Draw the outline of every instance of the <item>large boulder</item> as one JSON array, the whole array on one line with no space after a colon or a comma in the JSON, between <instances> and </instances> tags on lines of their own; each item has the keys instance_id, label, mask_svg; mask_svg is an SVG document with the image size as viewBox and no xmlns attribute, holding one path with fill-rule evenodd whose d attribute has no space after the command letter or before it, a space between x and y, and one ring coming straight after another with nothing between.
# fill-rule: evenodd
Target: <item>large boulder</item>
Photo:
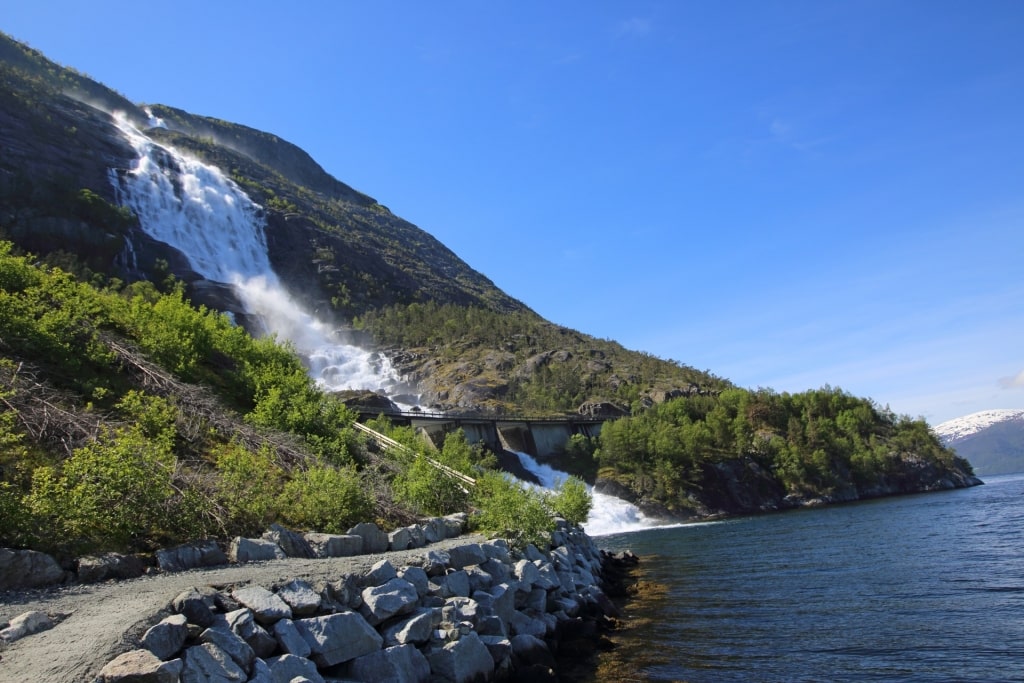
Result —
<instances>
[{"instance_id":1,"label":"large boulder","mask_svg":"<svg viewBox=\"0 0 1024 683\"><path fill-rule=\"evenodd\" d=\"M301 617L314 615L319 609L321 604L321 595L307 582L299 579L295 579L277 589L277 596L290 606L293 616Z\"/></svg>"},{"instance_id":2,"label":"large boulder","mask_svg":"<svg viewBox=\"0 0 1024 683\"><path fill-rule=\"evenodd\" d=\"M211 643L205 643L185 649L183 657L183 666L181 672L181 683L245 683L248 679L248 675L227 653Z\"/></svg>"},{"instance_id":3,"label":"large boulder","mask_svg":"<svg viewBox=\"0 0 1024 683\"><path fill-rule=\"evenodd\" d=\"M146 649L139 649L122 654L104 666L97 678L97 683L179 683L183 667L182 659L177 659L165 662Z\"/></svg>"},{"instance_id":4,"label":"large boulder","mask_svg":"<svg viewBox=\"0 0 1024 683\"><path fill-rule=\"evenodd\" d=\"M361 536L346 534L331 534L311 532L304 536L312 550L314 556L318 558L339 557L346 557L362 554L363 540Z\"/></svg>"},{"instance_id":5,"label":"large boulder","mask_svg":"<svg viewBox=\"0 0 1024 683\"><path fill-rule=\"evenodd\" d=\"M363 539L362 552L368 554L382 553L388 551L389 543L388 535L384 532L373 522L365 522L359 524L348 530L348 534L359 536Z\"/></svg>"},{"instance_id":6,"label":"large boulder","mask_svg":"<svg viewBox=\"0 0 1024 683\"><path fill-rule=\"evenodd\" d=\"M156 551L157 564L162 571L171 572L184 571L197 568L221 565L229 562L227 557L214 540L207 540L173 547Z\"/></svg>"},{"instance_id":7,"label":"large boulder","mask_svg":"<svg viewBox=\"0 0 1024 683\"><path fill-rule=\"evenodd\" d=\"M297 679L310 681L312 683L325 683L314 662L306 658L291 654L286 654L266 660L270 670L270 677L271 683L289 683Z\"/></svg>"},{"instance_id":8,"label":"large boulder","mask_svg":"<svg viewBox=\"0 0 1024 683\"><path fill-rule=\"evenodd\" d=\"M380 649L384 640L378 633L360 614L352 612L334 614L298 620L294 624L310 646L312 658L321 669L340 664Z\"/></svg>"},{"instance_id":9,"label":"large boulder","mask_svg":"<svg viewBox=\"0 0 1024 683\"><path fill-rule=\"evenodd\" d=\"M414 645L398 645L359 657L352 661L349 668L349 677L355 680L370 683L385 681L392 683L425 683L430 679L431 667L425 656Z\"/></svg>"},{"instance_id":10,"label":"large boulder","mask_svg":"<svg viewBox=\"0 0 1024 683\"><path fill-rule=\"evenodd\" d=\"M110 552L99 555L92 555L79 558L77 576L79 581L83 583L93 583L113 579L127 579L136 578L142 575L144 571L144 565L138 557L131 555L124 555Z\"/></svg>"},{"instance_id":11,"label":"large boulder","mask_svg":"<svg viewBox=\"0 0 1024 683\"><path fill-rule=\"evenodd\" d=\"M469 633L456 641L445 644L442 648L429 653L428 658L432 673L444 680L454 683L473 683L490 680L495 668L495 663L487 647L475 633Z\"/></svg>"},{"instance_id":12,"label":"large boulder","mask_svg":"<svg viewBox=\"0 0 1024 683\"><path fill-rule=\"evenodd\" d=\"M287 529L277 524L272 524L269 530L263 534L262 538L272 542L281 548L281 549L288 557L299 558L312 558L316 556L308 540L298 533Z\"/></svg>"},{"instance_id":13,"label":"large boulder","mask_svg":"<svg viewBox=\"0 0 1024 683\"><path fill-rule=\"evenodd\" d=\"M228 553L229 560L238 563L244 563L277 559L284 559L288 556L275 542L263 539L255 539L236 537L230 542Z\"/></svg>"},{"instance_id":14,"label":"large boulder","mask_svg":"<svg viewBox=\"0 0 1024 683\"><path fill-rule=\"evenodd\" d=\"M363 590L362 594L363 606L359 609L361 613L371 625L377 625L392 617L413 611L419 603L419 595L415 586L408 581L396 577L380 586L372 586Z\"/></svg>"},{"instance_id":15,"label":"large boulder","mask_svg":"<svg viewBox=\"0 0 1024 683\"><path fill-rule=\"evenodd\" d=\"M288 604L274 593L260 586L253 585L235 589L232 593L233 598L252 611L256 621L262 624L272 624L281 619L289 619L293 617L291 609Z\"/></svg>"},{"instance_id":16,"label":"large boulder","mask_svg":"<svg viewBox=\"0 0 1024 683\"><path fill-rule=\"evenodd\" d=\"M175 614L164 619L146 631L141 640L143 647L151 652L161 660L169 659L183 647L188 636L189 630L187 624L187 618L182 614Z\"/></svg>"},{"instance_id":17,"label":"large boulder","mask_svg":"<svg viewBox=\"0 0 1024 683\"><path fill-rule=\"evenodd\" d=\"M0 590L15 590L38 587L62 582L68 576L52 556L36 551L0 548Z\"/></svg>"}]
</instances>

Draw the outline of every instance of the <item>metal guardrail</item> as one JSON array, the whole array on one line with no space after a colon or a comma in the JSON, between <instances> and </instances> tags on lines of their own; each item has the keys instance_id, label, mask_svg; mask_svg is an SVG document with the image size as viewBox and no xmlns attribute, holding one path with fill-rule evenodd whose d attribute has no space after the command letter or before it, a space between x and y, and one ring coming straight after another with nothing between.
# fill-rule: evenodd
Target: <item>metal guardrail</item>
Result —
<instances>
[{"instance_id":1,"label":"metal guardrail","mask_svg":"<svg viewBox=\"0 0 1024 683\"><path fill-rule=\"evenodd\" d=\"M476 480L436 460L422 454L358 422L354 422L353 426L373 439L384 448L393 450L422 459L444 474L470 486L476 486Z\"/></svg>"},{"instance_id":2,"label":"metal guardrail","mask_svg":"<svg viewBox=\"0 0 1024 683\"><path fill-rule=\"evenodd\" d=\"M443 421L464 420L476 420L494 422L547 422L552 423L605 422L615 420L619 416L596 416L576 415L550 416L498 415L491 413L457 413L419 410L411 411L386 411L379 408L358 406L349 406L352 411L365 415L382 415L386 417L398 417L410 419L422 419Z\"/></svg>"}]
</instances>

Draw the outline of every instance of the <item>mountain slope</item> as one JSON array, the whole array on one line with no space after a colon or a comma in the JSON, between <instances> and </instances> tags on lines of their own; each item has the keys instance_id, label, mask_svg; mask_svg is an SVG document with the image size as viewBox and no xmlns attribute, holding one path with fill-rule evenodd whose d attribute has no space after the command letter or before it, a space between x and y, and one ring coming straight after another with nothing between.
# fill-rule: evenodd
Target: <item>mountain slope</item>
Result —
<instances>
[{"instance_id":1,"label":"mountain slope","mask_svg":"<svg viewBox=\"0 0 1024 683\"><path fill-rule=\"evenodd\" d=\"M429 234L393 214L374 199L329 176L306 152L271 134L162 105L140 106L4 36L0 36L0 70L4 99L0 101L0 234L27 251L45 256L88 277L95 272L129 281L144 279L162 283L170 274L186 284L186 294L196 303L241 314L242 307L228 287L212 285L191 268L184 254L148 236L131 217L120 211L109 173L131 168L136 158L109 113L116 109L153 140L218 167L263 208L268 256L276 273L303 306L338 327L356 319L366 322L362 342L395 346L396 331L386 326L412 308L430 304L433 311L476 309L486 316L509 314L519 327L508 332L519 340L514 364L504 361L505 342L483 341L473 328L452 330L453 316L426 322L446 334L403 348L403 372L424 381L424 401L433 407L517 411L522 386L549 387L551 395L533 403L553 412L575 411L580 404L615 401L621 411L686 391L715 391L729 384L717 377L673 361L660 361L546 322L521 302L512 299Z\"/></svg>"},{"instance_id":2,"label":"mountain slope","mask_svg":"<svg viewBox=\"0 0 1024 683\"><path fill-rule=\"evenodd\" d=\"M935 427L934 431L946 445L955 449L959 455L970 461L979 475L993 475L1024 472L1024 409L1002 409L983 411L944 422Z\"/></svg>"}]
</instances>

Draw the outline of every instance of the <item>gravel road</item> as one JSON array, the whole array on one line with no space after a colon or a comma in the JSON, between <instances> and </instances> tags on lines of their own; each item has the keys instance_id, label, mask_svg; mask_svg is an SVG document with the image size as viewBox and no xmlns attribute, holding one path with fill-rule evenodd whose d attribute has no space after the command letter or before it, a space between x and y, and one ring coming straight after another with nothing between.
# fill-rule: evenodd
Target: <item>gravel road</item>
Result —
<instances>
[{"instance_id":1,"label":"gravel road","mask_svg":"<svg viewBox=\"0 0 1024 683\"><path fill-rule=\"evenodd\" d=\"M134 641L179 592L194 587L253 583L267 587L296 578L308 580L336 580L346 575L363 573L382 559L388 559L397 569L429 550L439 550L484 540L482 536L465 535L458 538L445 540L420 549L342 558L280 560L175 573L158 574L122 582L71 586L15 593L0 593L0 625L29 610L38 610L63 619L53 628L7 645L0 652L0 683L92 683L104 665L119 654L135 647Z\"/></svg>"}]
</instances>

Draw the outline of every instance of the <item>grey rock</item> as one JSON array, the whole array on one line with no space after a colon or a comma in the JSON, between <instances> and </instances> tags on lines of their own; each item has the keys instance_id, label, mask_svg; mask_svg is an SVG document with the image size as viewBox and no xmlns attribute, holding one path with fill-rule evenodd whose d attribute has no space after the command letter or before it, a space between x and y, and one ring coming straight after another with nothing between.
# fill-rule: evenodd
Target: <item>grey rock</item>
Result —
<instances>
[{"instance_id":1,"label":"grey rock","mask_svg":"<svg viewBox=\"0 0 1024 683\"><path fill-rule=\"evenodd\" d=\"M481 590L485 590L497 582L493 576L479 566L470 566L465 569L468 575L471 591Z\"/></svg>"},{"instance_id":2,"label":"grey rock","mask_svg":"<svg viewBox=\"0 0 1024 683\"><path fill-rule=\"evenodd\" d=\"M263 540L269 541L277 545L288 557L297 558L314 558L315 554L309 542L300 534L285 528L277 524L272 524L267 532L262 535Z\"/></svg>"},{"instance_id":3,"label":"grey rock","mask_svg":"<svg viewBox=\"0 0 1024 683\"><path fill-rule=\"evenodd\" d=\"M388 534L389 546L389 550L393 551L400 550L406 550L414 547L412 535L407 528L400 528L393 531Z\"/></svg>"},{"instance_id":4,"label":"grey rock","mask_svg":"<svg viewBox=\"0 0 1024 683\"><path fill-rule=\"evenodd\" d=\"M531 561L525 559L517 561L513 568L513 572L516 579L522 583L525 590L530 590L535 583L539 580L540 575L536 565Z\"/></svg>"},{"instance_id":5,"label":"grey rock","mask_svg":"<svg viewBox=\"0 0 1024 683\"><path fill-rule=\"evenodd\" d=\"M424 570L420 567L409 566L411 567L404 567L397 572L397 576L413 584L421 598L425 596L429 590L429 578Z\"/></svg>"},{"instance_id":6,"label":"grey rock","mask_svg":"<svg viewBox=\"0 0 1024 683\"><path fill-rule=\"evenodd\" d=\"M226 653L208 642L186 649L183 656L183 666L181 672L181 683L244 683L248 678L247 673Z\"/></svg>"},{"instance_id":7,"label":"grey rock","mask_svg":"<svg viewBox=\"0 0 1024 683\"><path fill-rule=\"evenodd\" d=\"M294 655L301 657L308 657L311 652L310 646L299 632L299 631L292 621L287 619L282 619L274 624L273 630L273 634L279 645L280 649L283 653Z\"/></svg>"},{"instance_id":8,"label":"grey rock","mask_svg":"<svg viewBox=\"0 0 1024 683\"><path fill-rule=\"evenodd\" d=\"M501 666L506 662L509 661L512 655L512 647L511 642L508 638L498 635L481 635L480 638L488 650L497 668Z\"/></svg>"},{"instance_id":9,"label":"grey rock","mask_svg":"<svg viewBox=\"0 0 1024 683\"><path fill-rule=\"evenodd\" d=\"M297 678L302 678L315 683L324 683L324 679L319 673L315 664L310 660L290 654L286 654L279 657L272 658L267 661L270 670L272 683L291 683Z\"/></svg>"},{"instance_id":10,"label":"grey rock","mask_svg":"<svg viewBox=\"0 0 1024 683\"><path fill-rule=\"evenodd\" d=\"M304 535L311 548L315 557L321 558L334 557L345 557L358 555L362 553L363 545L363 540L361 536L318 533L308 533Z\"/></svg>"},{"instance_id":11,"label":"grey rock","mask_svg":"<svg viewBox=\"0 0 1024 683\"><path fill-rule=\"evenodd\" d=\"M97 683L179 683L184 662L180 659L164 662L149 651L144 649L140 649L121 654L103 667L97 678Z\"/></svg>"},{"instance_id":12,"label":"grey rock","mask_svg":"<svg viewBox=\"0 0 1024 683\"><path fill-rule=\"evenodd\" d=\"M443 551L429 550L425 555L421 557L419 563L422 569L431 577L441 576L446 572L450 559L448 553Z\"/></svg>"},{"instance_id":13,"label":"grey rock","mask_svg":"<svg viewBox=\"0 0 1024 683\"><path fill-rule=\"evenodd\" d=\"M0 631L0 640L10 643L20 639L52 628L55 622L44 612L33 610L21 614L10 620L8 626Z\"/></svg>"},{"instance_id":14,"label":"grey rock","mask_svg":"<svg viewBox=\"0 0 1024 683\"><path fill-rule=\"evenodd\" d=\"M375 523L369 522L365 522L359 524L348 530L348 534L359 536L363 539L363 553L367 554L382 553L387 551L388 547L388 537Z\"/></svg>"},{"instance_id":15,"label":"grey rock","mask_svg":"<svg viewBox=\"0 0 1024 683\"><path fill-rule=\"evenodd\" d=\"M511 563L510 549L507 542L503 539L491 539L480 544L488 558L505 563Z\"/></svg>"},{"instance_id":16,"label":"grey rock","mask_svg":"<svg viewBox=\"0 0 1024 683\"><path fill-rule=\"evenodd\" d=\"M516 611L510 620L509 625L511 632L515 635L530 635L539 638L543 638L547 633L547 623L539 618L532 617L521 611Z\"/></svg>"},{"instance_id":17,"label":"grey rock","mask_svg":"<svg viewBox=\"0 0 1024 683\"><path fill-rule=\"evenodd\" d=\"M414 645L397 645L356 658L350 663L349 674L353 679L367 683L425 683L430 679L431 667L425 656Z\"/></svg>"},{"instance_id":18,"label":"grey rock","mask_svg":"<svg viewBox=\"0 0 1024 683\"><path fill-rule=\"evenodd\" d=\"M297 579L277 588L277 595L288 604L294 616L309 616L314 614L319 610L321 603L321 596L308 582Z\"/></svg>"},{"instance_id":19,"label":"grey rock","mask_svg":"<svg viewBox=\"0 0 1024 683\"><path fill-rule=\"evenodd\" d=\"M488 649L476 634L471 632L456 641L445 644L442 648L431 652L428 657L432 673L448 681L455 683L469 683L490 680L495 668L495 663Z\"/></svg>"},{"instance_id":20,"label":"grey rock","mask_svg":"<svg viewBox=\"0 0 1024 683\"><path fill-rule=\"evenodd\" d=\"M199 638L199 642L214 645L229 656L240 668L247 672L251 669L252 663L256 656L252 647L240 636L236 634L228 628L212 627L203 631Z\"/></svg>"},{"instance_id":21,"label":"grey rock","mask_svg":"<svg viewBox=\"0 0 1024 683\"><path fill-rule=\"evenodd\" d=\"M155 551L158 567L164 572L178 572L203 567L217 566L228 563L227 557L214 540L207 540Z\"/></svg>"},{"instance_id":22,"label":"grey rock","mask_svg":"<svg viewBox=\"0 0 1024 683\"><path fill-rule=\"evenodd\" d=\"M162 620L147 630L141 638L141 644L158 658L162 660L170 659L174 655L184 646L188 633L187 618L182 614L174 614Z\"/></svg>"},{"instance_id":23,"label":"grey rock","mask_svg":"<svg viewBox=\"0 0 1024 683\"><path fill-rule=\"evenodd\" d=\"M442 620L445 623L456 624L463 622L469 622L475 627L479 621L480 611L480 607L476 600L466 597L453 597L446 600L446 604L442 610Z\"/></svg>"},{"instance_id":24,"label":"grey rock","mask_svg":"<svg viewBox=\"0 0 1024 683\"><path fill-rule=\"evenodd\" d=\"M389 561L385 559L375 563L365 575L362 582L364 586L380 586L397 577L397 571Z\"/></svg>"},{"instance_id":25,"label":"grey rock","mask_svg":"<svg viewBox=\"0 0 1024 683\"><path fill-rule=\"evenodd\" d=\"M283 559L287 557L283 550L274 542L262 539L255 539L236 537L231 542L229 546L228 557L231 562L244 563L277 559Z\"/></svg>"},{"instance_id":26,"label":"grey rock","mask_svg":"<svg viewBox=\"0 0 1024 683\"><path fill-rule=\"evenodd\" d=\"M289 619L293 617L291 609L286 602L270 591L260 586L253 585L232 590L232 596L242 604L251 609L257 622L264 624L271 624L281 619Z\"/></svg>"},{"instance_id":27,"label":"grey rock","mask_svg":"<svg viewBox=\"0 0 1024 683\"><path fill-rule=\"evenodd\" d=\"M420 645L425 643L430 639L433 628L437 626L440 619L440 615L437 610L426 608L420 608L411 616L391 624L381 631L386 647L408 644Z\"/></svg>"},{"instance_id":28,"label":"grey rock","mask_svg":"<svg viewBox=\"0 0 1024 683\"><path fill-rule=\"evenodd\" d=\"M113 579L127 579L136 578L142 575L144 571L144 565L138 557L131 555L124 555L116 553L106 553L99 555L92 555L79 558L77 576L79 581L83 583L93 583Z\"/></svg>"},{"instance_id":29,"label":"grey rock","mask_svg":"<svg viewBox=\"0 0 1024 683\"><path fill-rule=\"evenodd\" d=\"M419 596L415 587L410 582L396 577L382 585L368 587L362 591L363 604L359 611L371 625L377 625L392 617L410 612L415 609L419 601Z\"/></svg>"},{"instance_id":30,"label":"grey rock","mask_svg":"<svg viewBox=\"0 0 1024 683\"><path fill-rule=\"evenodd\" d=\"M447 529L445 524L441 518L431 518L424 521L422 528L424 532L424 536L427 543L435 543L445 539L447 536Z\"/></svg>"},{"instance_id":31,"label":"grey rock","mask_svg":"<svg viewBox=\"0 0 1024 683\"><path fill-rule=\"evenodd\" d=\"M214 616L207 598L194 587L181 593L173 599L171 604L174 611L185 616L188 622L203 627L208 627L214 623Z\"/></svg>"},{"instance_id":32,"label":"grey rock","mask_svg":"<svg viewBox=\"0 0 1024 683\"><path fill-rule=\"evenodd\" d=\"M533 664L541 665L550 669L555 669L555 659L546 643L539 638L531 635L515 635L510 640L512 647L513 663L516 668L523 667Z\"/></svg>"},{"instance_id":33,"label":"grey rock","mask_svg":"<svg viewBox=\"0 0 1024 683\"><path fill-rule=\"evenodd\" d=\"M12 590L38 587L63 582L67 574L60 567L54 558L49 555L40 552L29 550L14 550L0 547L0 590Z\"/></svg>"},{"instance_id":34,"label":"grey rock","mask_svg":"<svg viewBox=\"0 0 1024 683\"><path fill-rule=\"evenodd\" d=\"M468 522L468 514L459 512L449 515L442 518L446 531L447 538L456 538L462 534L466 527Z\"/></svg>"},{"instance_id":35,"label":"grey rock","mask_svg":"<svg viewBox=\"0 0 1024 683\"><path fill-rule=\"evenodd\" d=\"M435 577L432 582L432 591L443 598L458 596L467 597L471 594L471 588L468 573L464 570L460 570L448 574L442 577Z\"/></svg>"},{"instance_id":36,"label":"grey rock","mask_svg":"<svg viewBox=\"0 0 1024 683\"><path fill-rule=\"evenodd\" d=\"M450 559L450 567L457 569L461 569L471 565L478 565L486 561L488 558L480 544L472 543L451 548L448 551Z\"/></svg>"},{"instance_id":37,"label":"grey rock","mask_svg":"<svg viewBox=\"0 0 1024 683\"><path fill-rule=\"evenodd\" d=\"M333 666L380 649L384 640L377 632L359 613L347 612L297 620L295 624L303 638L309 643L313 660L322 668Z\"/></svg>"},{"instance_id":38,"label":"grey rock","mask_svg":"<svg viewBox=\"0 0 1024 683\"><path fill-rule=\"evenodd\" d=\"M273 681L270 667L264 659L258 657L254 660L248 683L273 683Z\"/></svg>"}]
</instances>

